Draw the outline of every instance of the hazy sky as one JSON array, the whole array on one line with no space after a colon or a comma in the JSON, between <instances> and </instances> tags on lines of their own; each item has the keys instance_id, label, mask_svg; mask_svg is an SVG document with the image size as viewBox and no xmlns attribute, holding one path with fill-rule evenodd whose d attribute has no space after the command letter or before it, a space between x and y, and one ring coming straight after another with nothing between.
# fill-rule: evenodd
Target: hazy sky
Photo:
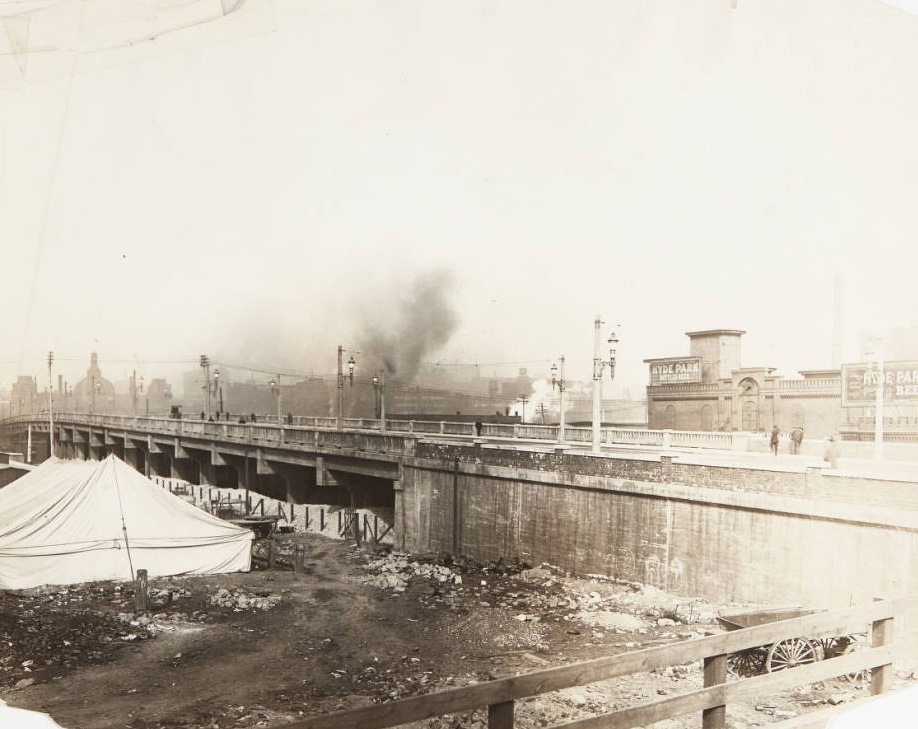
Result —
<instances>
[{"instance_id":1,"label":"hazy sky","mask_svg":"<svg viewBox=\"0 0 918 729\"><path fill-rule=\"evenodd\" d=\"M831 364L834 276L844 274L846 359L854 358L859 330L918 321L918 132L918 19L906 0L732 0L430 1L251 0L223 18L235 0L43 2L0 0L0 382L7 387L17 373L41 374L47 350L57 352L64 375L77 379L96 349L106 375L119 380L134 366L153 377L173 361L195 362L199 354L305 370L330 370L338 343L356 349L369 318L382 328L415 282L433 276L456 313L455 331L430 360L521 363L537 378L564 352L571 377L588 377L595 314L620 327L618 385L638 393L648 379L644 358L688 354L687 330L744 328L743 365L773 365L786 375ZM170 35L169 5L181 7L196 27ZM147 21L157 41L136 42Z\"/></svg>"}]
</instances>

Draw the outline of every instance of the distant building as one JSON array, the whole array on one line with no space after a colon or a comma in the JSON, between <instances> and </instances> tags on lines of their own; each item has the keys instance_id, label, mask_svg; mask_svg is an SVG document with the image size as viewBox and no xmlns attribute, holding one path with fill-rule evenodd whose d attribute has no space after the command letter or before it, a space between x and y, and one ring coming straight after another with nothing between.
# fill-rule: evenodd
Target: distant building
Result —
<instances>
[{"instance_id":1,"label":"distant building","mask_svg":"<svg viewBox=\"0 0 918 729\"><path fill-rule=\"evenodd\" d=\"M801 371L802 379L785 379L769 367L741 367L741 338L745 331L721 329L686 333L690 340L690 355L644 360L649 366L650 379L647 389L648 424L651 429L666 429L712 431L765 431L776 425L785 433L797 426L804 426L808 437L818 437L837 432L848 425L849 415L841 405L841 372L837 369Z\"/></svg>"},{"instance_id":2,"label":"distant building","mask_svg":"<svg viewBox=\"0 0 918 729\"><path fill-rule=\"evenodd\" d=\"M143 411L139 403L137 408L138 414L153 415L164 415L169 414L173 401L171 387L164 378L153 378L143 392L139 393L138 398L143 404Z\"/></svg>"},{"instance_id":3,"label":"distant building","mask_svg":"<svg viewBox=\"0 0 918 729\"><path fill-rule=\"evenodd\" d=\"M76 411L89 413L111 413L115 411L116 399L115 385L103 377L99 366L97 353L92 352L90 364L87 370L87 375L74 386L72 392L69 396L72 400Z\"/></svg>"},{"instance_id":4,"label":"distant building","mask_svg":"<svg viewBox=\"0 0 918 729\"><path fill-rule=\"evenodd\" d=\"M29 414L40 410L37 385L35 378L20 375L12 386L10 394L10 415Z\"/></svg>"},{"instance_id":5,"label":"distant building","mask_svg":"<svg viewBox=\"0 0 918 729\"><path fill-rule=\"evenodd\" d=\"M603 398L601 404L601 418L603 424L612 427L641 428L647 427L647 403L642 400L636 400L625 398ZM565 407L566 422L571 425L592 425L592 400L583 398L571 399L570 405Z\"/></svg>"}]
</instances>

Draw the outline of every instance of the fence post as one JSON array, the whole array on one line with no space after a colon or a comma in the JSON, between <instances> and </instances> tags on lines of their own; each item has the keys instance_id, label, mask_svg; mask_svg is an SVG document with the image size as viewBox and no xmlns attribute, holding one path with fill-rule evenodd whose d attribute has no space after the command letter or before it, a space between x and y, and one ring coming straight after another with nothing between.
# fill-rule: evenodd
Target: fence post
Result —
<instances>
[{"instance_id":1,"label":"fence post","mask_svg":"<svg viewBox=\"0 0 918 729\"><path fill-rule=\"evenodd\" d=\"M703 668L704 688L720 684L724 684L726 680L727 657L724 653L714 656L704 657ZM702 715L702 729L725 729L725 723L726 705L719 705L703 710Z\"/></svg>"},{"instance_id":2,"label":"fence post","mask_svg":"<svg viewBox=\"0 0 918 729\"><path fill-rule=\"evenodd\" d=\"M138 569L136 573L135 588L135 613L145 613L148 609L148 571L145 569Z\"/></svg>"},{"instance_id":3,"label":"fence post","mask_svg":"<svg viewBox=\"0 0 918 729\"><path fill-rule=\"evenodd\" d=\"M300 574L304 571L305 551L305 545L296 545L295 549L294 570L294 574Z\"/></svg>"},{"instance_id":4,"label":"fence post","mask_svg":"<svg viewBox=\"0 0 918 729\"><path fill-rule=\"evenodd\" d=\"M885 664L871 669L871 683L870 692L872 696L882 693L890 686L892 677L892 664ZM871 633L872 647L884 646L891 641L893 629L893 617L873 621Z\"/></svg>"},{"instance_id":5,"label":"fence post","mask_svg":"<svg viewBox=\"0 0 918 729\"><path fill-rule=\"evenodd\" d=\"M514 700L489 705L488 710L488 729L513 729L514 723Z\"/></svg>"}]
</instances>

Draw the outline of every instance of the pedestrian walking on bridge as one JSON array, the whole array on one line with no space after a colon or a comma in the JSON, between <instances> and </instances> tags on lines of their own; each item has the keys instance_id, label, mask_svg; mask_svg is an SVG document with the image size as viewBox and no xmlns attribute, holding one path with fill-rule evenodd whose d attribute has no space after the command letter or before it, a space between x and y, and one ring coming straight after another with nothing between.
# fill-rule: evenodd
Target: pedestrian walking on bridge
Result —
<instances>
[{"instance_id":1,"label":"pedestrian walking on bridge","mask_svg":"<svg viewBox=\"0 0 918 729\"><path fill-rule=\"evenodd\" d=\"M770 439L770 446L772 451L776 456L778 452L779 436L780 431L777 425L773 425L771 432Z\"/></svg>"},{"instance_id":2,"label":"pedestrian walking on bridge","mask_svg":"<svg viewBox=\"0 0 918 729\"><path fill-rule=\"evenodd\" d=\"M799 454L803 438L804 432L803 426L796 426L791 433L791 450L792 454Z\"/></svg>"}]
</instances>

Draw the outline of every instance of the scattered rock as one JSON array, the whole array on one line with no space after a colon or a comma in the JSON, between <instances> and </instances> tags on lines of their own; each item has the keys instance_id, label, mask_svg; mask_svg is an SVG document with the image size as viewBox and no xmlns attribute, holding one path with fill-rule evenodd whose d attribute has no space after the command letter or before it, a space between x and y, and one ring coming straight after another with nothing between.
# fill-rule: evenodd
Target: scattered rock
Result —
<instances>
[{"instance_id":1,"label":"scattered rock","mask_svg":"<svg viewBox=\"0 0 918 729\"><path fill-rule=\"evenodd\" d=\"M209 600L209 604L219 607L230 608L237 612L244 610L270 610L282 601L281 595L272 594L262 595L255 595L238 589L233 591L221 587Z\"/></svg>"}]
</instances>

